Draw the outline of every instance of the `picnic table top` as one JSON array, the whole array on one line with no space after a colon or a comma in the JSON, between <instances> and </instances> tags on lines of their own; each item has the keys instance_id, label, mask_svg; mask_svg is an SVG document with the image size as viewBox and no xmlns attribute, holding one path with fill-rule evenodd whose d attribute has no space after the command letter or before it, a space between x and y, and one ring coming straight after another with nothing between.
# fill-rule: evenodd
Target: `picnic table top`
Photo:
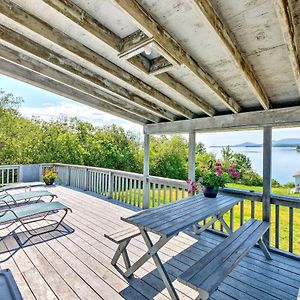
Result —
<instances>
[{"instance_id":1,"label":"picnic table top","mask_svg":"<svg viewBox=\"0 0 300 300\"><path fill-rule=\"evenodd\" d=\"M122 218L124 221L164 237L168 237L173 236L196 223L205 219L211 216L215 216L221 212L227 211L236 204L242 201L245 198L241 196L236 196L219 194L215 199L203 197L202 193L185 199L143 211L127 218Z\"/></svg>"}]
</instances>

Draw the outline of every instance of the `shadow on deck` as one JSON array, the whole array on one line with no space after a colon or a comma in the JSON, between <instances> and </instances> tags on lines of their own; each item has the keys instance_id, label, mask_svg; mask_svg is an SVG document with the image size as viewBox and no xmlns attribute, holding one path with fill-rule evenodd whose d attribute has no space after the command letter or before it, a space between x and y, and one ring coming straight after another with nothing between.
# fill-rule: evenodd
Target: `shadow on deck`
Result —
<instances>
[{"instance_id":1,"label":"shadow on deck","mask_svg":"<svg viewBox=\"0 0 300 300\"><path fill-rule=\"evenodd\" d=\"M1 268L10 268L16 280L24 299L105 299L109 300L120 299L170 299L167 291L159 276L154 264L151 260L136 272L135 276L127 280L110 263L117 245L103 237L104 233L110 233L124 226L124 222L119 218L132 215L139 209L123 203L74 189L58 186L50 190L57 193L59 200L72 208L73 213L69 213L65 221L65 225L60 232L46 234L27 241L24 233L19 233L19 239L26 245L20 248L13 236L0 245L0 249L7 249L11 251L0 255L1 260L5 260L3 255L14 254L0 264ZM300 282L300 262L277 254L272 254L273 261L267 261L259 249L255 248L246 256L224 281L210 299L216 300L239 299L282 299L296 299ZM160 256L178 292L180 299L195 299L197 293L176 281L176 277L186 270L192 264L218 244L223 238L212 233L204 232L199 236L195 236L190 229L171 240L160 252ZM133 262L145 252L146 248L141 238L137 236L130 244L128 249L130 258ZM120 263L120 270L124 270L124 266L121 258Z\"/></svg>"}]
</instances>

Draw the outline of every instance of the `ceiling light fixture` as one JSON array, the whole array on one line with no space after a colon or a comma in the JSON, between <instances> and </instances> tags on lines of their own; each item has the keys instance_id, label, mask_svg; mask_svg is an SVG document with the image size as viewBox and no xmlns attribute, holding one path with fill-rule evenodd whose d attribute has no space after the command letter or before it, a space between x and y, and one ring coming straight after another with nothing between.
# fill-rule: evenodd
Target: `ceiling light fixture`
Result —
<instances>
[{"instance_id":1,"label":"ceiling light fixture","mask_svg":"<svg viewBox=\"0 0 300 300\"><path fill-rule=\"evenodd\" d=\"M150 55L152 52L152 50L151 45L148 45L147 48L146 46L144 51L146 55Z\"/></svg>"}]
</instances>

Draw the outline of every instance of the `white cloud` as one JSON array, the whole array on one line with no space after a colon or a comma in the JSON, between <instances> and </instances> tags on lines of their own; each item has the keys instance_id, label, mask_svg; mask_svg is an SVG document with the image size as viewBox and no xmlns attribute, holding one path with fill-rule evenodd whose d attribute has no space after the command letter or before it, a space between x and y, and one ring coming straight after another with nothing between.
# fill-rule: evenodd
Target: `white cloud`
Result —
<instances>
[{"instance_id":1,"label":"white cloud","mask_svg":"<svg viewBox=\"0 0 300 300\"><path fill-rule=\"evenodd\" d=\"M98 126L115 124L121 126L125 129L140 132L142 132L142 127L136 124L107 113L98 110L82 104L69 102L70 101L62 101L57 104L45 103L44 102L42 107L30 107L22 106L20 109L20 114L27 118L38 117L44 120L48 121L52 119L57 119L62 116L71 117L76 117L84 121L87 121L93 124Z\"/></svg>"}]
</instances>

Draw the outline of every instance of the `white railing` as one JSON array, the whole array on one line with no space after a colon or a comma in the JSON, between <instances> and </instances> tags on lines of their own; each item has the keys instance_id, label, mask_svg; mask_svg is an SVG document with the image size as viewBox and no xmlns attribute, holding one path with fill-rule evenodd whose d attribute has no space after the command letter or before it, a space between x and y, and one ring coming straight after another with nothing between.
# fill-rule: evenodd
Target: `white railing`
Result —
<instances>
[{"instance_id":1,"label":"white railing","mask_svg":"<svg viewBox=\"0 0 300 300\"><path fill-rule=\"evenodd\" d=\"M150 192L150 200L148 204L144 203L143 191L144 179L143 174L122 171L88 166L60 164L56 163L54 164L44 164L40 166L40 174L42 174L43 170L48 168L53 167L58 171L59 181L62 184L67 185L97 193L104 196L112 198L119 201L143 208L152 207L167 203L184 198L188 196L187 191L188 187L185 181L171 179L153 176L149 176Z\"/></svg>"},{"instance_id":2,"label":"white railing","mask_svg":"<svg viewBox=\"0 0 300 300\"><path fill-rule=\"evenodd\" d=\"M18 165L3 165L1 166L0 167L0 185L3 186L4 184L8 184L18 182L19 180L19 172L20 166Z\"/></svg>"},{"instance_id":3,"label":"white railing","mask_svg":"<svg viewBox=\"0 0 300 300\"><path fill-rule=\"evenodd\" d=\"M150 186L150 192L149 203L145 203L143 194L144 178L142 174L134 173L102 168L77 165L72 165L55 163L53 164L41 164L39 168L39 174L41 175L44 169L53 167L58 171L59 181L62 185L70 186L97 193L124 203L130 204L142 208L155 207L159 205L168 203L188 197L187 191L188 187L185 181L171 179L153 176L149 176L147 182ZM300 198L295 197L275 195L271 194L271 244L276 250L286 255L289 253L300 258L300 246L299 242L300 236L299 222L300 212ZM241 196L245 199L237 206L229 211L224 217L234 231L250 218L262 219L262 194L254 192L232 189L225 189L221 192L233 195ZM4 184L17 181L20 170L23 166L0 166L0 183ZM211 229L221 234L225 234L224 230L220 224L216 224L211 227Z\"/></svg>"}]
</instances>

